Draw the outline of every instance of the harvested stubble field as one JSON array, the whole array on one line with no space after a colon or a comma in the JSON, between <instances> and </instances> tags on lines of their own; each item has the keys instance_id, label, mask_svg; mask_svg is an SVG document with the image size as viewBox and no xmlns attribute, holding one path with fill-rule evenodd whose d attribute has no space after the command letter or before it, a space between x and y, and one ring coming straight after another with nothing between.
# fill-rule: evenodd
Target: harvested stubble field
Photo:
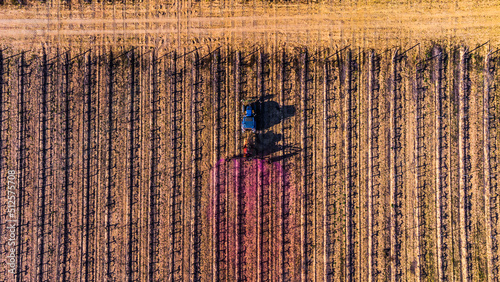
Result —
<instances>
[{"instance_id":1,"label":"harvested stubble field","mask_svg":"<svg viewBox=\"0 0 500 282\"><path fill-rule=\"evenodd\" d=\"M485 280L499 276L498 219L498 133L500 53L485 46L472 50L463 47L415 46L409 49L369 50L356 49L286 50L271 53L264 49L242 52L224 48L178 53L170 50L132 49L91 49L83 53L47 51L12 53L5 49L0 56L0 168L2 188L0 192L2 246L8 243L6 172L14 169L18 177L16 257L15 276L9 273L10 266L3 260L0 272L2 277L19 281L67 280L72 281L136 280L140 281L303 280ZM242 159L241 109L240 98L260 96L258 108L257 158ZM1 257L6 257L9 250L2 248Z\"/></svg>"}]
</instances>

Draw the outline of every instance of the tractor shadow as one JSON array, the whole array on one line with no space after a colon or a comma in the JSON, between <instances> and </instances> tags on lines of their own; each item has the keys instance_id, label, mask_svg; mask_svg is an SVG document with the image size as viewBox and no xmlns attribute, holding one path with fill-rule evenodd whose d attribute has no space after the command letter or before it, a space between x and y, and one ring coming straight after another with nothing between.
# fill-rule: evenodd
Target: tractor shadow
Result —
<instances>
[{"instance_id":1,"label":"tractor shadow","mask_svg":"<svg viewBox=\"0 0 500 282\"><path fill-rule=\"evenodd\" d=\"M256 150L261 157L267 158L269 162L275 162L292 157L300 152L300 148L288 145L281 145L283 137L281 134L274 133L271 129L272 127L281 123L282 121L295 115L296 109L294 105L290 105L280 106L278 102L267 100L270 97L264 97L258 104L256 108L256 122L257 126L256 145ZM284 152L278 156L269 157L269 156L280 152Z\"/></svg>"},{"instance_id":2,"label":"tractor shadow","mask_svg":"<svg viewBox=\"0 0 500 282\"><path fill-rule=\"evenodd\" d=\"M275 162L292 157L300 152L300 148L294 146L288 145L281 145L279 144L283 137L281 134L277 134L269 130L268 132L257 134L256 141L256 149L262 157L267 158L269 162ZM271 155L280 152L284 153L277 156L267 157Z\"/></svg>"},{"instance_id":3,"label":"tractor shadow","mask_svg":"<svg viewBox=\"0 0 500 282\"><path fill-rule=\"evenodd\" d=\"M292 105L288 106L281 106L277 102L273 101L264 101L257 104L256 115L257 130L261 131L262 130L266 130L280 123L282 119L286 119L294 116L296 111L295 106Z\"/></svg>"}]
</instances>

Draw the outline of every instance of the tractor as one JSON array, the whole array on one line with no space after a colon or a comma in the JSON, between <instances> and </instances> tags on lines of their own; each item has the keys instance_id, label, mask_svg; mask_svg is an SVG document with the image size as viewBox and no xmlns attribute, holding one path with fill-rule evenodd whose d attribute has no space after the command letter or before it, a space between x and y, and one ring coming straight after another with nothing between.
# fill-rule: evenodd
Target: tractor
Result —
<instances>
[{"instance_id":1,"label":"tractor","mask_svg":"<svg viewBox=\"0 0 500 282\"><path fill-rule=\"evenodd\" d=\"M256 126L254 106L258 99L247 99L242 101L242 107L243 115L241 127L244 135L244 144L243 148L244 154L243 153L244 158L248 158L255 155L256 152L255 147L255 140Z\"/></svg>"},{"instance_id":2,"label":"tractor","mask_svg":"<svg viewBox=\"0 0 500 282\"><path fill-rule=\"evenodd\" d=\"M255 113L253 108L254 104L257 100L255 99L251 99L247 100L242 100L242 109L244 113L244 115L242 119L242 130L243 132L251 130L254 134L256 131Z\"/></svg>"}]
</instances>

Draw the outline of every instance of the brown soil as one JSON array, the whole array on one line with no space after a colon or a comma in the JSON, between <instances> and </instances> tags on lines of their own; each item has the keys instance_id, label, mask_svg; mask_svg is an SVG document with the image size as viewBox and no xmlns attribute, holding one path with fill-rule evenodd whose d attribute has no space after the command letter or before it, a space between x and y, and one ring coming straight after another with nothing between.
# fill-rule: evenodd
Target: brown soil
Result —
<instances>
[{"instance_id":1,"label":"brown soil","mask_svg":"<svg viewBox=\"0 0 500 282\"><path fill-rule=\"evenodd\" d=\"M97 3L87 4L73 4L70 10L67 5L55 4L48 6L33 3L26 8L20 9L16 6L4 6L0 12L0 31L3 35L2 44L20 46L57 43L61 46L83 47L90 45L137 45L156 46L160 44L175 48L228 44L239 47L256 45L296 46L313 44L328 47L346 44L365 47L389 46L433 42L440 40L452 40L456 42L490 42L495 44L499 42L500 24L496 16L499 12L499 1L442 1L438 2L426 1L400 3L373 1L311 4L271 4L259 1L241 5L235 1L216 3L201 1L193 4L163 5L147 2L141 5L117 4L113 5Z\"/></svg>"},{"instance_id":2,"label":"brown soil","mask_svg":"<svg viewBox=\"0 0 500 282\"><path fill-rule=\"evenodd\" d=\"M417 47L411 50L362 52L325 50L268 53L264 51L234 53L230 49L186 54L139 49L109 53L96 49L84 54L47 52L46 69L41 53L24 53L25 67L18 66L21 56L4 51L2 116L8 121L3 124L2 172L12 167L18 170L23 193L19 195L19 275L24 279L46 278L95 280L132 278L161 280L170 279L264 279L379 279L391 277L406 280L469 277L472 281L496 274L496 188L498 133L493 119L497 116L496 85L498 79L492 68L484 68L485 46L466 55L440 47ZM257 156L253 161L241 159L243 136L239 132L241 112L237 97L261 96L257 109L259 127L256 139ZM485 139L472 125L481 123L489 116L489 151L480 149ZM466 112L458 112L458 96L469 106ZM483 112L483 93L489 93L489 107ZM498 64L497 56L492 53L488 64ZM483 168L491 168L486 183ZM20 155L28 158L24 164L19 161ZM476 241L488 248L476 248Z\"/></svg>"}]
</instances>

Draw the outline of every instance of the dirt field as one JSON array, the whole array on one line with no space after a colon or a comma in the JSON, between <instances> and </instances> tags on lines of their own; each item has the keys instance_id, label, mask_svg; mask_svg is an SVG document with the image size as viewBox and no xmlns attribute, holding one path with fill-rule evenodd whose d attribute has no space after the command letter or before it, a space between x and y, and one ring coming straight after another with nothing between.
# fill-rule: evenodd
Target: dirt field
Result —
<instances>
[{"instance_id":1,"label":"dirt field","mask_svg":"<svg viewBox=\"0 0 500 282\"><path fill-rule=\"evenodd\" d=\"M247 53L225 48L184 53L167 50L94 48L84 53L48 51L19 53L2 52L0 59L1 95L1 185L6 188L10 169L15 171L16 224L16 273L18 281L49 280L92 281L115 280L163 281L278 280L483 280L498 277L498 227L497 179L499 53L487 46L472 49L416 46L411 49L370 50L342 49L280 51L271 53L259 48ZM242 159L241 110L240 99L252 96L261 97L258 109L257 158ZM8 189L0 190L2 247L8 242ZM0 270L3 277L14 278L5 259ZM2 257L7 257L9 249L2 249Z\"/></svg>"},{"instance_id":2,"label":"dirt field","mask_svg":"<svg viewBox=\"0 0 500 282\"><path fill-rule=\"evenodd\" d=\"M170 49L174 47L178 49L210 46L215 47L229 44L236 47L243 48L256 45L330 47L350 45L355 47L372 48L403 46L408 47L418 43L449 42L450 45L483 43L489 41L496 46L500 43L499 1L307 1L295 1L274 3L270 1L165 1L162 5L149 0L137 5L127 2L112 5L108 2L86 4L74 2L70 5L57 1L49 1L51 5L43 5L30 1L27 9L6 5L0 8L0 31L2 35L2 44L26 47L31 45L38 49L41 44L57 44L61 47L70 47L82 50L89 46L146 46L155 47L162 45Z\"/></svg>"}]
</instances>

